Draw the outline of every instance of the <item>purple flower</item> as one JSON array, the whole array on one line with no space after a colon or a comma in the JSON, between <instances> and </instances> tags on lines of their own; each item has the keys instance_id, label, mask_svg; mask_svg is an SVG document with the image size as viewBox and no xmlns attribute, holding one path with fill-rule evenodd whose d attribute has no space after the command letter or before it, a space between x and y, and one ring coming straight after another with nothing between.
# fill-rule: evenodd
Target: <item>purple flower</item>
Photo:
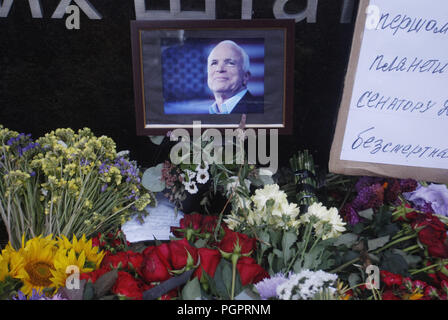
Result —
<instances>
[{"instance_id":1,"label":"purple flower","mask_svg":"<svg viewBox=\"0 0 448 320\"><path fill-rule=\"evenodd\" d=\"M354 200L353 199L352 205L354 209L360 211L365 210L371 208L376 208L380 207L383 203L384 197L384 191L383 186L377 183L373 185L365 187L359 190L358 194Z\"/></svg>"},{"instance_id":2,"label":"purple flower","mask_svg":"<svg viewBox=\"0 0 448 320\"><path fill-rule=\"evenodd\" d=\"M384 178L374 177L364 176L360 178L359 178L355 186L356 191L359 192L363 189L367 187L369 187L374 184L381 183L381 182L383 179Z\"/></svg>"},{"instance_id":3,"label":"purple flower","mask_svg":"<svg viewBox=\"0 0 448 320\"><path fill-rule=\"evenodd\" d=\"M277 296L276 290L278 286L288 280L288 278L284 275L280 273L278 273L270 278L266 278L259 282L255 284L255 286L262 300L274 299L278 297Z\"/></svg>"},{"instance_id":4,"label":"purple flower","mask_svg":"<svg viewBox=\"0 0 448 320\"><path fill-rule=\"evenodd\" d=\"M402 179L404 180L400 180L400 185L402 193L403 192L410 192L415 191L418 185L417 181L413 179Z\"/></svg>"},{"instance_id":5,"label":"purple flower","mask_svg":"<svg viewBox=\"0 0 448 320\"><path fill-rule=\"evenodd\" d=\"M104 163L102 163L99 168L99 172L100 174L104 174L108 172L109 172L110 166Z\"/></svg>"},{"instance_id":6,"label":"purple flower","mask_svg":"<svg viewBox=\"0 0 448 320\"><path fill-rule=\"evenodd\" d=\"M13 297L13 300L68 300L64 298L59 294L57 294L52 297L47 297L43 292L39 292L35 289L32 290L32 295L30 296L25 295L22 291L18 291L17 296L18 297Z\"/></svg>"},{"instance_id":7,"label":"purple flower","mask_svg":"<svg viewBox=\"0 0 448 320\"><path fill-rule=\"evenodd\" d=\"M81 167L82 166L86 166L90 165L90 161L84 158L82 158L80 162Z\"/></svg>"},{"instance_id":8,"label":"purple flower","mask_svg":"<svg viewBox=\"0 0 448 320\"><path fill-rule=\"evenodd\" d=\"M448 189L446 185L442 184L430 184L428 187L420 186L413 192L405 193L403 194L407 200L413 202L416 206L424 208L429 202L435 214L443 215L444 216L448 216Z\"/></svg>"},{"instance_id":9,"label":"purple flower","mask_svg":"<svg viewBox=\"0 0 448 320\"><path fill-rule=\"evenodd\" d=\"M344 218L344 220L348 222L352 226L357 224L362 221L362 218L358 215L357 211L353 208L351 204L346 204L341 210L341 214Z\"/></svg>"}]
</instances>

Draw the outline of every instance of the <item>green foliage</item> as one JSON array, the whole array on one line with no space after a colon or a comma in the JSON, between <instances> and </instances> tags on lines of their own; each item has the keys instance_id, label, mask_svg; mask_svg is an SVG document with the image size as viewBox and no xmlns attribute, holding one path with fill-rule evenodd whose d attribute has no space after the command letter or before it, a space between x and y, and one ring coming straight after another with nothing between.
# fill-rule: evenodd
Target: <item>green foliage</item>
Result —
<instances>
[{"instance_id":1,"label":"green foliage","mask_svg":"<svg viewBox=\"0 0 448 320\"><path fill-rule=\"evenodd\" d=\"M156 166L148 169L143 173L142 181L142 185L148 190L155 193L163 191L166 187L165 182L161 179L162 175L162 173L163 163L161 163Z\"/></svg>"},{"instance_id":2,"label":"green foliage","mask_svg":"<svg viewBox=\"0 0 448 320\"><path fill-rule=\"evenodd\" d=\"M12 278L11 276L6 276L3 281L0 282L0 300L9 300L16 295L18 291L23 284L19 279Z\"/></svg>"},{"instance_id":3,"label":"green foliage","mask_svg":"<svg viewBox=\"0 0 448 320\"><path fill-rule=\"evenodd\" d=\"M310 224L303 229L303 237L299 237L298 233L294 231L276 230L266 230L259 233L260 243L257 252L257 258L259 263L272 275L280 272L286 274L291 271L298 272L303 269L318 270L327 270L333 266L335 262L333 254L332 246L336 239L331 239L323 240L319 237L315 237L312 232L312 225Z\"/></svg>"}]
</instances>

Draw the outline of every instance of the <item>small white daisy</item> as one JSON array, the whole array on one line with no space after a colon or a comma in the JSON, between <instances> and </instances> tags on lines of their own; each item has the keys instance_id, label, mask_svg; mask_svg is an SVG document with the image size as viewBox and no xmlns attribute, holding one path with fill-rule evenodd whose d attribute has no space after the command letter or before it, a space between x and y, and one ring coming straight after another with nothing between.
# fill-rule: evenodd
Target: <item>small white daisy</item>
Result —
<instances>
[{"instance_id":1,"label":"small white daisy","mask_svg":"<svg viewBox=\"0 0 448 320\"><path fill-rule=\"evenodd\" d=\"M201 170L197 172L196 179L197 183L204 184L209 180L209 175L208 171L202 170Z\"/></svg>"},{"instance_id":2,"label":"small white daisy","mask_svg":"<svg viewBox=\"0 0 448 320\"><path fill-rule=\"evenodd\" d=\"M184 184L185 185L185 189L191 194L196 194L198 191L198 186L197 188L196 182L192 181L188 182L190 183Z\"/></svg>"},{"instance_id":3,"label":"small white daisy","mask_svg":"<svg viewBox=\"0 0 448 320\"><path fill-rule=\"evenodd\" d=\"M204 161L204 162L198 165L195 170L198 172L203 171L207 171L209 170L209 166L207 162Z\"/></svg>"}]
</instances>

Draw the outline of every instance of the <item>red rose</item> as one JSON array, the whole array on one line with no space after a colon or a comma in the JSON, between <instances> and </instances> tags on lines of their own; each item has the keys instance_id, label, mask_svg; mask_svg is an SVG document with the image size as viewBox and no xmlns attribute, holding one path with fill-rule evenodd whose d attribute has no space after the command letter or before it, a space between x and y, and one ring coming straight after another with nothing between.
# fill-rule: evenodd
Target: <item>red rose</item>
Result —
<instances>
[{"instance_id":1,"label":"red rose","mask_svg":"<svg viewBox=\"0 0 448 320\"><path fill-rule=\"evenodd\" d=\"M126 253L128 257L128 264L129 268L131 268L131 264L134 270L138 270L140 269L143 262L143 254L129 250Z\"/></svg>"},{"instance_id":2,"label":"red rose","mask_svg":"<svg viewBox=\"0 0 448 320\"><path fill-rule=\"evenodd\" d=\"M194 276L199 277L197 278L201 279L203 269L212 279L214 277L217 267L219 264L221 260L221 255L219 251L214 249L204 248L199 248L198 250L198 254L200 259L200 263L199 267L195 270Z\"/></svg>"},{"instance_id":3,"label":"red rose","mask_svg":"<svg viewBox=\"0 0 448 320\"><path fill-rule=\"evenodd\" d=\"M393 285L400 286L401 285L403 281L403 277L402 276L398 274L394 274L390 272L383 270L379 272L381 273L380 274L382 279L386 286L386 287L390 287L395 286Z\"/></svg>"},{"instance_id":4,"label":"red rose","mask_svg":"<svg viewBox=\"0 0 448 320\"><path fill-rule=\"evenodd\" d=\"M427 213L423 215L420 215L418 218L412 225L414 228L423 227L424 227L420 232L427 228L430 228L434 234L435 237L443 241L447 238L446 231L447 231L447 227L444 223L440 221L441 220L431 213Z\"/></svg>"},{"instance_id":5,"label":"red rose","mask_svg":"<svg viewBox=\"0 0 448 320\"><path fill-rule=\"evenodd\" d=\"M105 246L106 244L107 243L103 240L102 239L101 241L102 237L101 233L98 233L96 237L92 238L92 246L95 247L100 247L100 248Z\"/></svg>"},{"instance_id":6,"label":"red rose","mask_svg":"<svg viewBox=\"0 0 448 320\"><path fill-rule=\"evenodd\" d=\"M442 258L443 259L448 258L448 248L445 244L440 242L437 242L432 245L428 245L428 254L432 257Z\"/></svg>"},{"instance_id":7,"label":"red rose","mask_svg":"<svg viewBox=\"0 0 448 320\"><path fill-rule=\"evenodd\" d=\"M255 249L256 241L254 238L251 238L246 235L241 233L235 232L229 229L225 229L225 234L223 238L219 244L219 248L224 252L229 253L234 253L237 245L238 244L241 248L239 253L243 254L247 254Z\"/></svg>"},{"instance_id":8,"label":"red rose","mask_svg":"<svg viewBox=\"0 0 448 320\"><path fill-rule=\"evenodd\" d=\"M112 268L118 268L119 265L124 269L128 267L128 255L124 252L117 252L116 254L112 254L108 252L103 259L101 263L101 267Z\"/></svg>"},{"instance_id":9,"label":"red rose","mask_svg":"<svg viewBox=\"0 0 448 320\"><path fill-rule=\"evenodd\" d=\"M184 215L184 216L180 221L180 228L182 229L186 229L188 228L196 230L200 230L202 223L203 216L201 214L197 213L192 213L194 214L190 214Z\"/></svg>"},{"instance_id":10,"label":"red rose","mask_svg":"<svg viewBox=\"0 0 448 320\"><path fill-rule=\"evenodd\" d=\"M151 246L145 249L143 261L139 272L145 281L150 282L161 282L166 280L170 278L170 274L168 270L171 269L171 266L162 254L160 254L161 251L156 247Z\"/></svg>"},{"instance_id":11,"label":"red rose","mask_svg":"<svg viewBox=\"0 0 448 320\"><path fill-rule=\"evenodd\" d=\"M177 237L186 237L191 240L191 236L196 232L199 233L201 228L203 218L201 214L197 213L192 213L194 214L187 214L181 219L179 223L179 227L172 227L170 228L172 233Z\"/></svg>"},{"instance_id":12,"label":"red rose","mask_svg":"<svg viewBox=\"0 0 448 320\"><path fill-rule=\"evenodd\" d=\"M198 259L198 254L197 249L188 242L186 238L179 240L172 240L169 244L170 256L173 268L173 269L178 270L183 268L187 265L188 253L190 254L193 259L193 264L196 264Z\"/></svg>"},{"instance_id":13,"label":"red rose","mask_svg":"<svg viewBox=\"0 0 448 320\"><path fill-rule=\"evenodd\" d=\"M382 295L382 300L402 300L402 299L395 295L392 290L389 290L385 291Z\"/></svg>"},{"instance_id":14,"label":"red rose","mask_svg":"<svg viewBox=\"0 0 448 320\"><path fill-rule=\"evenodd\" d=\"M257 283L265 278L269 278L269 273L256 263L255 259L248 257L239 257L237 264L237 269L240 275L241 282L243 286L250 284L254 284Z\"/></svg>"},{"instance_id":15,"label":"red rose","mask_svg":"<svg viewBox=\"0 0 448 320\"><path fill-rule=\"evenodd\" d=\"M218 217L216 216L206 215L208 216L204 216L202 222L202 227L201 229L203 233L214 233L215 227L216 229Z\"/></svg>"},{"instance_id":16,"label":"red rose","mask_svg":"<svg viewBox=\"0 0 448 320\"><path fill-rule=\"evenodd\" d=\"M139 283L133 276L128 273L123 271L119 271L117 280L115 284L112 289L113 293L131 298L138 300L142 300L142 291Z\"/></svg>"},{"instance_id":17,"label":"red rose","mask_svg":"<svg viewBox=\"0 0 448 320\"><path fill-rule=\"evenodd\" d=\"M104 267L87 273L81 273L80 276L80 280L84 280L84 279L88 281L90 280L94 284L97 280L99 278L106 273L110 271L109 268Z\"/></svg>"},{"instance_id":18,"label":"red rose","mask_svg":"<svg viewBox=\"0 0 448 320\"><path fill-rule=\"evenodd\" d=\"M172 269L171 252L171 251L170 247L168 243L163 243L159 245L154 249L156 250L159 257L163 260L164 264L168 266L168 268Z\"/></svg>"}]
</instances>

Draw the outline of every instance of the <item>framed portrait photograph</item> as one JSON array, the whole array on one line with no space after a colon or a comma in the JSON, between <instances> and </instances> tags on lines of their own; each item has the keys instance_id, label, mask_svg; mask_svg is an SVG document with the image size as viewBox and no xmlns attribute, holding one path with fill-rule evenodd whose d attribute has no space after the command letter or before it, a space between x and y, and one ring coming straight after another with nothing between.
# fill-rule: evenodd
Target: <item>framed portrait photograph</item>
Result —
<instances>
[{"instance_id":1,"label":"framed portrait photograph","mask_svg":"<svg viewBox=\"0 0 448 320\"><path fill-rule=\"evenodd\" d=\"M200 121L201 127L219 129L238 128L245 114L245 128L254 128L277 129L280 134L292 134L294 49L294 20L200 20L184 21L131 21L131 32L137 135L160 135L177 128L192 129L194 122Z\"/></svg>"}]
</instances>

